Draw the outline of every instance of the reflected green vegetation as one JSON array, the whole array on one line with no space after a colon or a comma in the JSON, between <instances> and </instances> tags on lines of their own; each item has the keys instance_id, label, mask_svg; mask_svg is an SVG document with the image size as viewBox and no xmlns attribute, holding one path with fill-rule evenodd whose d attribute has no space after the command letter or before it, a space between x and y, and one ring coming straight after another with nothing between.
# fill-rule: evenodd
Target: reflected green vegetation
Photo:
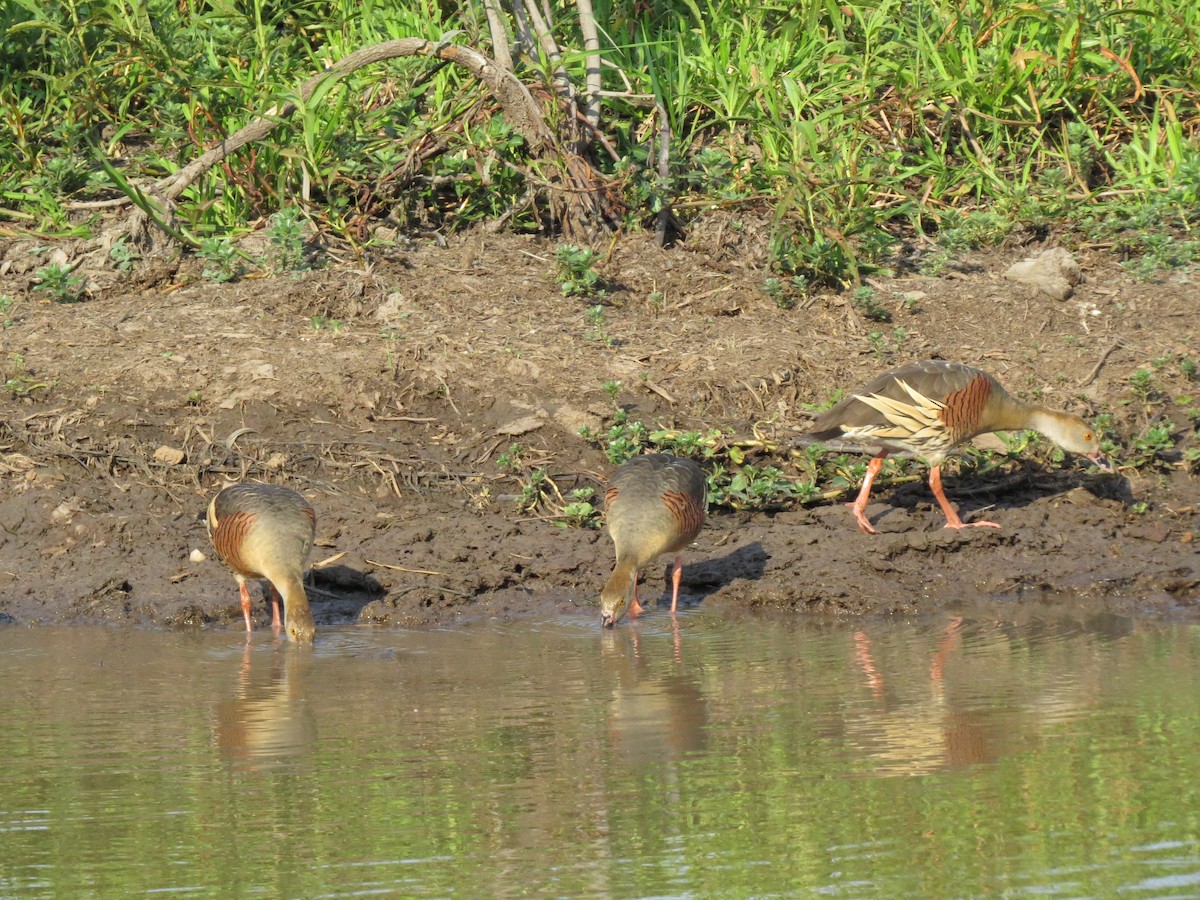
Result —
<instances>
[{"instance_id":1,"label":"reflected green vegetation","mask_svg":"<svg viewBox=\"0 0 1200 900\"><path fill-rule=\"evenodd\" d=\"M100 630L0 630L0 895L116 895L171 888L215 895L309 896L378 890L419 897L491 893L539 896L782 896L819 890L853 896L995 896L1006 892L1186 894L1200 886L1200 628L1111 619L1086 623L1030 614L1010 625L966 616L912 624L865 623L858 629L691 613L673 630L667 614L651 613L639 624L600 634L589 619L510 624L425 634L348 629L323 635L312 653L263 641L243 650L240 635L123 633Z\"/></svg>"}]
</instances>

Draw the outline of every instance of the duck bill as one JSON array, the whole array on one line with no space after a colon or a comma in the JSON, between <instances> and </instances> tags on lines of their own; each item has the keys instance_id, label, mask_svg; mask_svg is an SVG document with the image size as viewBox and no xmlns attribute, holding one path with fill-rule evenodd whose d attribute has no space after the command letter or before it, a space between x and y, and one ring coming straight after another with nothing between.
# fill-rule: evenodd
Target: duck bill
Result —
<instances>
[{"instance_id":1,"label":"duck bill","mask_svg":"<svg viewBox=\"0 0 1200 900\"><path fill-rule=\"evenodd\" d=\"M1100 451L1088 455L1088 459L1090 460L1102 471L1109 474L1113 474L1115 470L1111 463L1107 459Z\"/></svg>"}]
</instances>

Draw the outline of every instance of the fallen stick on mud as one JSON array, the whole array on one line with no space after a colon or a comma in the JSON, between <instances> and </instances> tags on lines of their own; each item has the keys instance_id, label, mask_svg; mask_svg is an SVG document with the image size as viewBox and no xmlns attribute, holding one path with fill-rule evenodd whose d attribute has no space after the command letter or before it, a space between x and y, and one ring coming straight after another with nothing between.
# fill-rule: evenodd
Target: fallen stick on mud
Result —
<instances>
[{"instance_id":1,"label":"fallen stick on mud","mask_svg":"<svg viewBox=\"0 0 1200 900\"><path fill-rule=\"evenodd\" d=\"M1123 339L1119 338L1104 351L1091 371L1078 385L1080 387L1085 387L1091 384L1098 375L1110 355L1124 345Z\"/></svg>"},{"instance_id":2,"label":"fallen stick on mud","mask_svg":"<svg viewBox=\"0 0 1200 900\"><path fill-rule=\"evenodd\" d=\"M446 577L450 577L449 573L429 570L414 569L396 565L386 564L368 559L364 561L371 565L387 569L409 573L430 575Z\"/></svg>"}]
</instances>

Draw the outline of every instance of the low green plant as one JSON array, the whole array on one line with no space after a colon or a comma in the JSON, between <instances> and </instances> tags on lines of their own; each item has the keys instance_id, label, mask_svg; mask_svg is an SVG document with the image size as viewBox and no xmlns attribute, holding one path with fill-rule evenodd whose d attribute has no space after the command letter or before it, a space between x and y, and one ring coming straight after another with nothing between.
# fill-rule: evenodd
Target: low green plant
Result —
<instances>
[{"instance_id":1,"label":"low green plant","mask_svg":"<svg viewBox=\"0 0 1200 900\"><path fill-rule=\"evenodd\" d=\"M871 346L872 351L876 358L882 360L888 348L885 336L882 331L873 331L868 333L867 338Z\"/></svg>"},{"instance_id":2,"label":"low green plant","mask_svg":"<svg viewBox=\"0 0 1200 900\"><path fill-rule=\"evenodd\" d=\"M34 292L48 293L55 302L64 303L76 303L82 299L83 283L83 277L72 275L72 267L53 263L36 272L34 277L38 280L38 284L33 288Z\"/></svg>"},{"instance_id":3,"label":"low green plant","mask_svg":"<svg viewBox=\"0 0 1200 900\"><path fill-rule=\"evenodd\" d=\"M1128 380L1131 389L1137 399L1144 403L1148 402L1155 388L1156 379L1153 373L1145 369L1138 369Z\"/></svg>"},{"instance_id":4,"label":"low green plant","mask_svg":"<svg viewBox=\"0 0 1200 900\"><path fill-rule=\"evenodd\" d=\"M842 389L837 389L825 400L812 403L800 403L801 408L811 413L819 414L831 409L844 398L846 392Z\"/></svg>"},{"instance_id":5,"label":"low green plant","mask_svg":"<svg viewBox=\"0 0 1200 900\"><path fill-rule=\"evenodd\" d=\"M947 251L957 252L999 244L1011 232L1015 218L1007 216L1000 209L962 212L955 210L948 210L942 217L942 221L937 236L938 244Z\"/></svg>"},{"instance_id":6,"label":"low green plant","mask_svg":"<svg viewBox=\"0 0 1200 900\"><path fill-rule=\"evenodd\" d=\"M714 465L707 479L710 503L735 509L762 509L777 506L794 499L814 496L818 492L814 484L810 482L799 485L788 480L780 469L774 466L757 467L752 465L745 465L728 469L721 464Z\"/></svg>"},{"instance_id":7,"label":"low green plant","mask_svg":"<svg viewBox=\"0 0 1200 900\"><path fill-rule=\"evenodd\" d=\"M1125 462L1139 468L1154 461L1162 454L1173 450L1175 446L1171 425L1165 421L1149 425L1146 430L1131 441L1131 447L1134 452Z\"/></svg>"},{"instance_id":8,"label":"low green plant","mask_svg":"<svg viewBox=\"0 0 1200 900\"><path fill-rule=\"evenodd\" d=\"M694 431L660 430L649 432L647 441L655 450L670 453L676 456L713 458L719 455L723 447L723 432L716 427L704 432Z\"/></svg>"},{"instance_id":9,"label":"low green plant","mask_svg":"<svg viewBox=\"0 0 1200 900\"><path fill-rule=\"evenodd\" d=\"M557 266L556 280L564 296L594 297L602 293L600 276L593 268L595 253L593 249L570 244L564 244L557 247L555 255Z\"/></svg>"},{"instance_id":10,"label":"low green plant","mask_svg":"<svg viewBox=\"0 0 1200 900\"><path fill-rule=\"evenodd\" d=\"M605 324L606 318L604 307L600 305L596 305L585 310L585 318L589 326L584 339L598 341L611 346L614 342L607 332Z\"/></svg>"},{"instance_id":11,"label":"low green plant","mask_svg":"<svg viewBox=\"0 0 1200 900\"><path fill-rule=\"evenodd\" d=\"M18 353L10 353L8 366L6 366L4 388L10 395L14 399L29 397L35 390L51 388L51 384L46 382L38 381L27 368L25 357Z\"/></svg>"},{"instance_id":12,"label":"low green plant","mask_svg":"<svg viewBox=\"0 0 1200 900\"><path fill-rule=\"evenodd\" d=\"M868 285L861 285L853 291L851 302L852 307L858 311L867 319L874 322L887 323L891 321L892 316L878 301L874 289Z\"/></svg>"},{"instance_id":13,"label":"low green plant","mask_svg":"<svg viewBox=\"0 0 1200 900\"><path fill-rule=\"evenodd\" d=\"M310 325L314 331L328 330L335 335L339 334L345 325L344 321L322 315L315 315L310 318Z\"/></svg>"},{"instance_id":14,"label":"low green plant","mask_svg":"<svg viewBox=\"0 0 1200 900\"><path fill-rule=\"evenodd\" d=\"M214 283L225 283L235 280L243 274L244 269L240 255L228 238L207 237L202 240L196 254L206 263L201 273L205 279Z\"/></svg>"},{"instance_id":15,"label":"low green plant","mask_svg":"<svg viewBox=\"0 0 1200 900\"><path fill-rule=\"evenodd\" d=\"M614 417L614 423L607 432L602 441L607 459L614 465L619 465L642 452L649 444L649 432L645 425L639 421L630 422L622 409Z\"/></svg>"},{"instance_id":16,"label":"low green plant","mask_svg":"<svg viewBox=\"0 0 1200 900\"><path fill-rule=\"evenodd\" d=\"M16 303L7 295L0 295L0 327L7 329L13 325L13 320L10 315Z\"/></svg>"},{"instance_id":17,"label":"low green plant","mask_svg":"<svg viewBox=\"0 0 1200 900\"><path fill-rule=\"evenodd\" d=\"M949 270L952 259L952 253L943 247L923 256L917 270L921 275L933 278L942 276ZM916 305L916 301L914 297L911 301L912 306L908 306L910 301L906 299L906 307L910 309Z\"/></svg>"},{"instance_id":18,"label":"low green plant","mask_svg":"<svg viewBox=\"0 0 1200 900\"><path fill-rule=\"evenodd\" d=\"M790 308L791 305L785 296L781 279L773 276L769 276L763 279L762 286L762 292L780 308Z\"/></svg>"},{"instance_id":19,"label":"low green plant","mask_svg":"<svg viewBox=\"0 0 1200 900\"><path fill-rule=\"evenodd\" d=\"M1152 281L1159 271L1183 268L1190 265L1200 257L1200 241L1192 240L1181 241L1168 232L1149 232L1142 235L1140 247L1141 255L1123 263L1140 281Z\"/></svg>"},{"instance_id":20,"label":"low green plant","mask_svg":"<svg viewBox=\"0 0 1200 900\"><path fill-rule=\"evenodd\" d=\"M1123 453L1115 433L1112 413L1099 413L1093 420L1093 427L1100 440L1100 448L1102 453L1111 458L1117 458Z\"/></svg>"},{"instance_id":21,"label":"low green plant","mask_svg":"<svg viewBox=\"0 0 1200 900\"><path fill-rule=\"evenodd\" d=\"M518 443L511 443L506 451L497 457L497 466L502 470L513 471L517 471L522 468L522 462L524 454L524 447Z\"/></svg>"},{"instance_id":22,"label":"low green plant","mask_svg":"<svg viewBox=\"0 0 1200 900\"><path fill-rule=\"evenodd\" d=\"M548 499L549 478L544 467L531 470L521 483L521 492L517 499L518 508L526 512L533 512Z\"/></svg>"},{"instance_id":23,"label":"low green plant","mask_svg":"<svg viewBox=\"0 0 1200 900\"><path fill-rule=\"evenodd\" d=\"M592 503L595 492L593 488L588 487L572 490L568 495L568 502L559 509L559 523L571 527L595 528L599 527L600 510Z\"/></svg>"},{"instance_id":24,"label":"low green plant","mask_svg":"<svg viewBox=\"0 0 1200 900\"><path fill-rule=\"evenodd\" d=\"M109 254L114 266L120 271L127 272L131 270L134 263L141 258L141 254L133 247L128 244L125 239L121 238L115 242L110 249Z\"/></svg>"},{"instance_id":25,"label":"low green plant","mask_svg":"<svg viewBox=\"0 0 1200 900\"><path fill-rule=\"evenodd\" d=\"M294 207L284 207L273 216L267 233L272 249L270 264L273 271L282 272L297 270L303 267L305 256L305 243L302 224L303 218L300 210Z\"/></svg>"},{"instance_id":26,"label":"low green plant","mask_svg":"<svg viewBox=\"0 0 1200 900\"><path fill-rule=\"evenodd\" d=\"M873 331L868 333L867 337L876 358L882 361L886 358L894 357L901 349L908 336L908 330L901 326L896 326L890 336L881 331Z\"/></svg>"}]
</instances>

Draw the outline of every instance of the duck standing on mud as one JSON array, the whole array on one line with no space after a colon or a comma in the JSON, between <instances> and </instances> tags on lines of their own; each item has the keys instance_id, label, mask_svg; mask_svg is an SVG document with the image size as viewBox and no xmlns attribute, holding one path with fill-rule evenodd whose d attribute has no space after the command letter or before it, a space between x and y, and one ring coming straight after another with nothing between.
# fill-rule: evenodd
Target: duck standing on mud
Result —
<instances>
[{"instance_id":1,"label":"duck standing on mud","mask_svg":"<svg viewBox=\"0 0 1200 900\"><path fill-rule=\"evenodd\" d=\"M705 475L695 462L665 454L651 454L633 458L620 467L610 479L605 496L606 523L616 554L615 569L601 593L601 620L603 626L612 627L628 610L632 618L643 612L637 596L637 580L640 570L664 553L675 553L671 613L676 613L682 570L680 551L695 539L706 519L707 487Z\"/></svg>"},{"instance_id":2,"label":"duck standing on mud","mask_svg":"<svg viewBox=\"0 0 1200 900\"><path fill-rule=\"evenodd\" d=\"M303 582L303 574L315 535L315 514L310 504L298 493L282 486L259 484L233 484L222 489L209 504L206 523L210 539L217 554L232 571L238 584L247 633L252 631L250 612L251 602L246 580L264 578L269 581L272 600L272 626L277 636L280 629L280 602L284 608L284 627L290 640L307 643L313 640L315 628Z\"/></svg>"},{"instance_id":3,"label":"duck standing on mud","mask_svg":"<svg viewBox=\"0 0 1200 900\"><path fill-rule=\"evenodd\" d=\"M941 481L941 464L953 449L976 436L987 432L1034 429L1069 452L1086 456L1107 472L1113 471L1101 454L1097 433L1079 416L1021 402L1010 395L991 374L964 364L934 360L909 364L886 372L820 415L800 439L801 443L821 443L835 451L874 452L857 499L850 505L862 532L876 534L865 512L873 482L889 453L922 456L930 466L929 485L947 520L945 527L959 529L970 526L1001 527L990 521L963 522L944 494Z\"/></svg>"}]
</instances>

